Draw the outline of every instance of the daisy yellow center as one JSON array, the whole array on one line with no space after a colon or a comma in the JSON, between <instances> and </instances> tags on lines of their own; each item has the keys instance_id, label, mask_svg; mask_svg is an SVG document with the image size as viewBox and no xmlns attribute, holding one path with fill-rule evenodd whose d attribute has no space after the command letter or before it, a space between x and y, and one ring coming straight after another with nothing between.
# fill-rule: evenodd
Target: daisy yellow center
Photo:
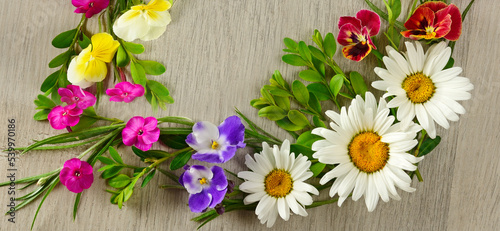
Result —
<instances>
[{"instance_id":1,"label":"daisy yellow center","mask_svg":"<svg viewBox=\"0 0 500 231\"><path fill-rule=\"evenodd\" d=\"M434 84L430 78L421 73L416 73L405 78L402 84L402 88L406 91L408 98L414 103L423 103L430 99L434 93L436 88Z\"/></svg>"},{"instance_id":2,"label":"daisy yellow center","mask_svg":"<svg viewBox=\"0 0 500 231\"><path fill-rule=\"evenodd\" d=\"M381 137L375 133L371 132L362 132L354 137L348 147L349 151L349 155L352 161L357 168L362 171L368 173L372 173L382 169L385 165L387 163L389 150L388 144L381 141Z\"/></svg>"},{"instance_id":3,"label":"daisy yellow center","mask_svg":"<svg viewBox=\"0 0 500 231\"><path fill-rule=\"evenodd\" d=\"M211 146L213 150L214 149L216 149L220 146L219 145L216 141L213 141Z\"/></svg>"},{"instance_id":4,"label":"daisy yellow center","mask_svg":"<svg viewBox=\"0 0 500 231\"><path fill-rule=\"evenodd\" d=\"M290 193L292 189L293 184L291 176L289 173L283 170L279 169L275 169L269 173L265 178L265 191L271 196L277 198L284 197Z\"/></svg>"},{"instance_id":5,"label":"daisy yellow center","mask_svg":"<svg viewBox=\"0 0 500 231\"><path fill-rule=\"evenodd\" d=\"M206 178L201 178L200 180L199 178L199 183L202 185L207 183L207 182Z\"/></svg>"}]
</instances>

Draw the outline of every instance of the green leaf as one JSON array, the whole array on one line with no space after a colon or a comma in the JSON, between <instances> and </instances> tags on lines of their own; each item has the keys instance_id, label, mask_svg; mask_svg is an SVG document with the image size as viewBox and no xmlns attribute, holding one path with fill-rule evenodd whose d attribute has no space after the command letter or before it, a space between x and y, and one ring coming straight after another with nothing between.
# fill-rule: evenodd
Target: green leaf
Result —
<instances>
[{"instance_id":1,"label":"green leaf","mask_svg":"<svg viewBox=\"0 0 500 231\"><path fill-rule=\"evenodd\" d=\"M298 101L302 104L304 105L308 105L309 97L309 92L304 84L298 80L295 80L292 84L292 91L295 98Z\"/></svg>"},{"instance_id":2,"label":"green leaf","mask_svg":"<svg viewBox=\"0 0 500 231\"><path fill-rule=\"evenodd\" d=\"M36 100L34 102L38 109L51 109L55 107L56 107L56 105L52 100L45 96L40 94L41 95L38 95Z\"/></svg>"},{"instance_id":3,"label":"green leaf","mask_svg":"<svg viewBox=\"0 0 500 231\"><path fill-rule=\"evenodd\" d=\"M160 135L159 139L166 145L171 148L176 149L182 149L188 147L188 146L185 141L187 137L187 135Z\"/></svg>"},{"instance_id":4,"label":"green leaf","mask_svg":"<svg viewBox=\"0 0 500 231\"><path fill-rule=\"evenodd\" d=\"M131 182L131 178L128 176L124 174L120 174L108 180L108 185L114 188L118 188L116 189L122 188L126 186Z\"/></svg>"},{"instance_id":5,"label":"green leaf","mask_svg":"<svg viewBox=\"0 0 500 231\"><path fill-rule=\"evenodd\" d=\"M309 50L310 50L312 55L319 60L324 63L327 63L326 58L323 52L317 48L313 46L309 46Z\"/></svg>"},{"instance_id":6,"label":"green leaf","mask_svg":"<svg viewBox=\"0 0 500 231\"><path fill-rule=\"evenodd\" d=\"M172 97L170 97L168 89L165 86L158 82L153 80L148 80L147 82L147 86L151 91L161 102L166 103L170 103L170 104L174 102Z\"/></svg>"},{"instance_id":7,"label":"green leaf","mask_svg":"<svg viewBox=\"0 0 500 231\"><path fill-rule=\"evenodd\" d=\"M454 63L454 60L451 56L447 63L445 67L444 68L444 69L448 69L452 67L453 67Z\"/></svg>"},{"instance_id":8,"label":"green leaf","mask_svg":"<svg viewBox=\"0 0 500 231\"><path fill-rule=\"evenodd\" d=\"M77 30L78 29L73 29L61 33L55 37L52 41L52 45L57 48L68 48L71 44L76 34Z\"/></svg>"},{"instance_id":9,"label":"green leaf","mask_svg":"<svg viewBox=\"0 0 500 231\"><path fill-rule=\"evenodd\" d=\"M44 109L40 111L39 111L33 116L34 120L40 121L43 120L47 120L48 118L48 114L49 114L51 110L49 109Z\"/></svg>"},{"instance_id":10,"label":"green leaf","mask_svg":"<svg viewBox=\"0 0 500 231\"><path fill-rule=\"evenodd\" d=\"M323 45L325 53L330 59L333 57L336 51L336 42L334 37L332 33L328 33L325 37Z\"/></svg>"},{"instance_id":11,"label":"green leaf","mask_svg":"<svg viewBox=\"0 0 500 231\"><path fill-rule=\"evenodd\" d=\"M105 170L101 175L102 178L104 179L108 179L118 174L124 167L122 166L114 166L110 168Z\"/></svg>"},{"instance_id":12,"label":"green leaf","mask_svg":"<svg viewBox=\"0 0 500 231\"><path fill-rule=\"evenodd\" d=\"M275 105L276 104L271 94L263 87L263 89L262 87L260 91L261 93L261 94L265 100L271 104Z\"/></svg>"},{"instance_id":13,"label":"green leaf","mask_svg":"<svg viewBox=\"0 0 500 231\"><path fill-rule=\"evenodd\" d=\"M124 163L121 157L118 152L117 152L115 148L111 147L110 146L108 150L110 155L117 163L124 164Z\"/></svg>"},{"instance_id":14,"label":"green leaf","mask_svg":"<svg viewBox=\"0 0 500 231\"><path fill-rule=\"evenodd\" d=\"M317 116L313 116L313 122L314 126L319 127L327 128L326 127L326 126L324 122Z\"/></svg>"},{"instance_id":15,"label":"green leaf","mask_svg":"<svg viewBox=\"0 0 500 231\"><path fill-rule=\"evenodd\" d=\"M298 47L298 44L293 40L289 38L284 38L284 43L286 47L292 50L296 51Z\"/></svg>"},{"instance_id":16,"label":"green leaf","mask_svg":"<svg viewBox=\"0 0 500 231\"><path fill-rule=\"evenodd\" d=\"M307 62L299 56L294 54L287 54L282 56L282 60L286 63L295 66L307 66Z\"/></svg>"},{"instance_id":17,"label":"green leaf","mask_svg":"<svg viewBox=\"0 0 500 231\"><path fill-rule=\"evenodd\" d=\"M72 127L72 131L80 131L86 129L87 129L93 124L98 121L98 119L91 117L81 115L80 120L77 125L76 125Z\"/></svg>"},{"instance_id":18,"label":"green leaf","mask_svg":"<svg viewBox=\"0 0 500 231\"><path fill-rule=\"evenodd\" d=\"M277 106L286 111L290 110L290 99L287 97L283 97L275 96L275 101Z\"/></svg>"},{"instance_id":19,"label":"green leaf","mask_svg":"<svg viewBox=\"0 0 500 231\"><path fill-rule=\"evenodd\" d=\"M144 46L142 44L138 44L130 42L123 41L123 45L126 50L134 54L140 54L144 52Z\"/></svg>"},{"instance_id":20,"label":"green leaf","mask_svg":"<svg viewBox=\"0 0 500 231\"><path fill-rule=\"evenodd\" d=\"M91 44L91 40L83 33L81 33L81 37L80 35L81 41L80 39L78 40L79 46L83 49L87 48L89 44L90 45Z\"/></svg>"},{"instance_id":21,"label":"green leaf","mask_svg":"<svg viewBox=\"0 0 500 231\"><path fill-rule=\"evenodd\" d=\"M299 136L296 142L298 144L311 148L313 143L316 141L324 139L321 136L315 135L310 132L312 131L306 131Z\"/></svg>"},{"instance_id":22,"label":"green leaf","mask_svg":"<svg viewBox=\"0 0 500 231\"><path fill-rule=\"evenodd\" d=\"M259 109L263 108L270 105L269 104L268 102L263 100L263 98L258 98L260 99L254 99L250 101L250 105L255 108Z\"/></svg>"},{"instance_id":23,"label":"green leaf","mask_svg":"<svg viewBox=\"0 0 500 231\"><path fill-rule=\"evenodd\" d=\"M350 74L351 83L354 90L356 94L361 95L364 99L365 93L367 91L367 87L365 82L363 78L358 72L354 71L353 70Z\"/></svg>"},{"instance_id":24,"label":"green leaf","mask_svg":"<svg viewBox=\"0 0 500 231\"><path fill-rule=\"evenodd\" d=\"M285 89L290 90L290 86L289 85L283 78L281 74L278 70L275 70L275 71L272 76L272 80L275 80L279 85L280 86Z\"/></svg>"},{"instance_id":25,"label":"green leaf","mask_svg":"<svg viewBox=\"0 0 500 231\"><path fill-rule=\"evenodd\" d=\"M299 53L302 58L302 59L306 60L310 62L312 61L311 53L308 48L304 41L300 41L298 45L299 45Z\"/></svg>"},{"instance_id":26,"label":"green leaf","mask_svg":"<svg viewBox=\"0 0 500 231\"><path fill-rule=\"evenodd\" d=\"M312 83L307 86L307 88L309 92L314 94L317 98L319 100L323 101L331 99L331 97L328 88L322 83Z\"/></svg>"},{"instance_id":27,"label":"green leaf","mask_svg":"<svg viewBox=\"0 0 500 231\"><path fill-rule=\"evenodd\" d=\"M165 66L158 62L149 60L139 60L138 62L142 65L144 69L146 74L153 75L159 75L163 74L166 70Z\"/></svg>"},{"instance_id":28,"label":"green leaf","mask_svg":"<svg viewBox=\"0 0 500 231\"><path fill-rule=\"evenodd\" d=\"M309 106L316 111L317 114L321 114L322 111L320 102L319 101L316 96L312 93L311 92L309 102Z\"/></svg>"},{"instance_id":29,"label":"green leaf","mask_svg":"<svg viewBox=\"0 0 500 231\"><path fill-rule=\"evenodd\" d=\"M172 161L170 165L170 170L176 170L185 166L190 159L191 159L192 153L194 151L187 151L177 155Z\"/></svg>"},{"instance_id":30,"label":"green leaf","mask_svg":"<svg viewBox=\"0 0 500 231\"><path fill-rule=\"evenodd\" d=\"M76 194L78 195L76 196L74 205L73 210L73 218L75 221L77 212L78 207L81 197L82 193L81 192Z\"/></svg>"},{"instance_id":31,"label":"green leaf","mask_svg":"<svg viewBox=\"0 0 500 231\"><path fill-rule=\"evenodd\" d=\"M116 62L118 67L124 67L130 63L130 59L125 49L120 45L118 48L116 55Z\"/></svg>"},{"instance_id":32,"label":"green leaf","mask_svg":"<svg viewBox=\"0 0 500 231\"><path fill-rule=\"evenodd\" d=\"M99 156L96 158L104 164L107 165L112 165L116 163L111 159L103 156Z\"/></svg>"},{"instance_id":33,"label":"green leaf","mask_svg":"<svg viewBox=\"0 0 500 231\"><path fill-rule=\"evenodd\" d=\"M48 65L50 69L51 68L54 68L62 65L68 61L73 53L71 50L69 50L65 52L60 54L51 60Z\"/></svg>"},{"instance_id":34,"label":"green leaf","mask_svg":"<svg viewBox=\"0 0 500 231\"><path fill-rule=\"evenodd\" d=\"M311 177L315 177L317 176L322 172L326 165L327 164L319 163L320 162L313 164L310 168L310 169L313 173L313 176Z\"/></svg>"},{"instance_id":35,"label":"green leaf","mask_svg":"<svg viewBox=\"0 0 500 231\"><path fill-rule=\"evenodd\" d=\"M288 113L288 119L294 124L303 128L309 125L309 121L304 114L296 110L290 110Z\"/></svg>"},{"instance_id":36,"label":"green leaf","mask_svg":"<svg viewBox=\"0 0 500 231\"><path fill-rule=\"evenodd\" d=\"M46 92L56 85L60 72L60 70L57 71L51 74L46 78L42 84L40 89L42 92Z\"/></svg>"},{"instance_id":37,"label":"green leaf","mask_svg":"<svg viewBox=\"0 0 500 231\"><path fill-rule=\"evenodd\" d=\"M146 87L147 79L146 77L144 68L138 63L132 61L130 64L130 67L131 75L135 84L140 84L144 87Z\"/></svg>"},{"instance_id":38,"label":"green leaf","mask_svg":"<svg viewBox=\"0 0 500 231\"><path fill-rule=\"evenodd\" d=\"M319 47L322 49L323 45L323 39L321 33L316 29L315 28L314 35L312 37L313 42L315 42L318 46ZM311 49L311 46L310 47Z\"/></svg>"},{"instance_id":39,"label":"green leaf","mask_svg":"<svg viewBox=\"0 0 500 231\"><path fill-rule=\"evenodd\" d=\"M336 74L338 75L333 76L330 82L329 86L331 91L334 95L336 98L343 85L343 76L340 74Z\"/></svg>"},{"instance_id":40,"label":"green leaf","mask_svg":"<svg viewBox=\"0 0 500 231\"><path fill-rule=\"evenodd\" d=\"M466 8L462 13L461 18L462 16L462 22L464 21L467 14L473 4L475 0L471 0L469 4L468 4Z\"/></svg>"},{"instance_id":41,"label":"green leaf","mask_svg":"<svg viewBox=\"0 0 500 231\"><path fill-rule=\"evenodd\" d=\"M420 158L420 156L424 156L431 152L440 142L442 137L438 136L434 139L427 139L422 142L418 155Z\"/></svg>"},{"instance_id":42,"label":"green leaf","mask_svg":"<svg viewBox=\"0 0 500 231\"><path fill-rule=\"evenodd\" d=\"M313 156L314 151L310 150L312 149L303 145L297 144L291 144L290 148L290 152L293 152L297 157L300 153L301 154L308 157L309 159L313 159L312 154Z\"/></svg>"},{"instance_id":43,"label":"green leaf","mask_svg":"<svg viewBox=\"0 0 500 231\"><path fill-rule=\"evenodd\" d=\"M312 82L322 82L324 78L321 74L314 70L310 70L304 70L299 73L299 77L303 79L304 80Z\"/></svg>"},{"instance_id":44,"label":"green leaf","mask_svg":"<svg viewBox=\"0 0 500 231\"><path fill-rule=\"evenodd\" d=\"M396 21L399 16L401 12L401 1L399 0L392 0L391 11L392 9L393 17L394 21Z\"/></svg>"},{"instance_id":45,"label":"green leaf","mask_svg":"<svg viewBox=\"0 0 500 231\"><path fill-rule=\"evenodd\" d=\"M383 19L387 21L388 21L388 15L385 13L375 5L369 0L365 0L365 1L369 7ZM403 24L404 23L398 22L400 21L395 21L395 25L398 29L402 31L406 30L406 29Z\"/></svg>"},{"instance_id":46,"label":"green leaf","mask_svg":"<svg viewBox=\"0 0 500 231\"><path fill-rule=\"evenodd\" d=\"M288 131L297 131L302 129L304 128L293 123L287 118L282 118L284 119L278 120L276 121L277 125L282 128Z\"/></svg>"},{"instance_id":47,"label":"green leaf","mask_svg":"<svg viewBox=\"0 0 500 231\"><path fill-rule=\"evenodd\" d=\"M153 169L144 179L141 185L142 188L145 187L154 176L156 172L156 169Z\"/></svg>"},{"instance_id":48,"label":"green leaf","mask_svg":"<svg viewBox=\"0 0 500 231\"><path fill-rule=\"evenodd\" d=\"M287 114L284 110L277 106L267 106L269 107L265 107L259 110L258 115L261 117L265 117L273 121L279 120L284 118Z\"/></svg>"},{"instance_id":49,"label":"green leaf","mask_svg":"<svg viewBox=\"0 0 500 231\"><path fill-rule=\"evenodd\" d=\"M72 84L68 81L67 76L67 72L65 71L60 71L59 75L58 84L59 88L64 88L69 85Z\"/></svg>"},{"instance_id":50,"label":"green leaf","mask_svg":"<svg viewBox=\"0 0 500 231\"><path fill-rule=\"evenodd\" d=\"M170 155L170 154L164 151L160 150L155 150L143 151L139 149L134 146L132 146L132 150L137 156L141 158L142 162L143 161L147 158L152 158L159 159Z\"/></svg>"},{"instance_id":51,"label":"green leaf","mask_svg":"<svg viewBox=\"0 0 500 231\"><path fill-rule=\"evenodd\" d=\"M195 125L194 124L194 122L190 119L186 117L181 117L169 116L165 116L167 117L158 118L157 120L161 122L165 122L181 124L191 126Z\"/></svg>"}]
</instances>

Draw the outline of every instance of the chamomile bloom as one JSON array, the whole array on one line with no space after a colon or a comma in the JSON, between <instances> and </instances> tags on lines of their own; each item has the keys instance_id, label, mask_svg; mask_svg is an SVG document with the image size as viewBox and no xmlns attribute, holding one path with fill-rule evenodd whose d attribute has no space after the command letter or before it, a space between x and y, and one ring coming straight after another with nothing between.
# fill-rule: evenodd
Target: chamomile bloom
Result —
<instances>
[{"instance_id":1,"label":"chamomile bloom","mask_svg":"<svg viewBox=\"0 0 500 231\"><path fill-rule=\"evenodd\" d=\"M325 139L313 142L312 149L316 153L312 154L319 162L337 166L325 174L320 180L320 184L324 184L333 179L335 180L329 192L330 197L339 196L338 205L340 206L351 193L354 202L364 196L366 205L369 211L374 211L380 197L385 203L391 198L398 200L400 199L395 186L407 192L412 192L416 190L410 187L411 179L404 170L412 171L416 170L415 163L419 162L423 157L418 158L408 153L418 142L415 138L417 133L422 128L412 122L408 125L401 123L393 124L395 120L394 116L389 116L389 110L384 99L380 99L378 106L374 95L367 91L364 101L359 94L352 102L348 110L343 106L339 114L329 110L325 114L334 121L330 125L333 130L322 128L316 128L311 132Z\"/></svg>"},{"instance_id":2,"label":"chamomile bloom","mask_svg":"<svg viewBox=\"0 0 500 231\"><path fill-rule=\"evenodd\" d=\"M280 149L276 144L272 149L265 141L262 145L263 150L260 154L256 153L253 158L247 154L245 163L251 171L243 171L238 173L238 177L245 179L246 181L240 185L239 189L250 194L244 198L244 204L249 204L259 201L255 212L262 224L267 223L267 227L272 227L279 215L285 221L289 219L291 209L293 213L303 216L308 216L304 206L312 204L312 198L308 193L318 195L319 191L311 185L303 182L314 175L309 169L312 163L306 157L300 154L296 157L294 153L290 153L290 142L285 139Z\"/></svg>"},{"instance_id":3,"label":"chamomile bloom","mask_svg":"<svg viewBox=\"0 0 500 231\"><path fill-rule=\"evenodd\" d=\"M388 92L383 97L394 96L394 98L386 105L390 108L394 108L399 107L397 114L397 119L404 122L412 121L416 116L420 124L427 132L431 138L436 138L436 133L435 122L446 129L450 128L448 120L457 122L459 118L457 114L465 114L465 109L456 101L466 100L470 99L471 95L468 91L472 90L473 86L468 78L458 76L463 70L459 67L455 67L444 69L451 55L451 48L447 46L445 42L441 42L430 47L425 54L420 42L411 43L406 41L407 52L402 54L398 52L390 46L386 48L389 56L384 57L383 61L387 69L379 68L375 68L375 73L383 80L373 82L372 86L377 89Z\"/></svg>"}]
</instances>

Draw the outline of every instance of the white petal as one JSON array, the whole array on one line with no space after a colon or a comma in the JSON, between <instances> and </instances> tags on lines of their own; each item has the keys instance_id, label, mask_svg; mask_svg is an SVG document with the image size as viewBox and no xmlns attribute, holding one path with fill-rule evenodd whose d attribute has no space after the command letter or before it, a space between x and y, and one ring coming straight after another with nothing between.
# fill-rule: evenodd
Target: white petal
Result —
<instances>
[{"instance_id":1,"label":"white petal","mask_svg":"<svg viewBox=\"0 0 500 231\"><path fill-rule=\"evenodd\" d=\"M282 198L278 198L277 202L278 212L281 218L285 220L286 221L288 221L290 216L290 210L288 205L286 202L285 198L281 197Z\"/></svg>"}]
</instances>

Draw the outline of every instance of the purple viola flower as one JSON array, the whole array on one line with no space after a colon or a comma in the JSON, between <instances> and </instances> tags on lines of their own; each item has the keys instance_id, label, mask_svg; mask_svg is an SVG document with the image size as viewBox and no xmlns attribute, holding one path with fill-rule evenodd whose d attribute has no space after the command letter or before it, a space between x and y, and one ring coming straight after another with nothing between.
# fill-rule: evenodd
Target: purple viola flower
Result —
<instances>
[{"instance_id":1,"label":"purple viola flower","mask_svg":"<svg viewBox=\"0 0 500 231\"><path fill-rule=\"evenodd\" d=\"M196 123L193 127L193 132L187 136L186 143L195 150L198 151L191 157L194 159L211 163L224 163L233 157L237 149L245 147L244 138L245 127L241 122L240 118L236 116L231 116L227 118L218 127L211 123L206 121Z\"/></svg>"},{"instance_id":2,"label":"purple viola flower","mask_svg":"<svg viewBox=\"0 0 500 231\"><path fill-rule=\"evenodd\" d=\"M185 187L190 195L189 198L189 207L192 212L200 213L204 211L208 208L213 208L223 200L227 191L228 182L223 169L217 166L214 166L210 169L204 166L197 165L193 165L186 170L179 178L179 183Z\"/></svg>"},{"instance_id":3,"label":"purple viola flower","mask_svg":"<svg viewBox=\"0 0 500 231\"><path fill-rule=\"evenodd\" d=\"M77 108L75 103L74 105L61 106L60 105L53 108L48 115L48 119L51 126L55 129L60 130L65 128L69 126L69 127L74 126L78 123L80 119L79 115L81 115L83 111L81 108Z\"/></svg>"},{"instance_id":4,"label":"purple viola flower","mask_svg":"<svg viewBox=\"0 0 500 231\"><path fill-rule=\"evenodd\" d=\"M90 18L94 15L99 13L100 12L104 9L108 7L110 0L72 0L72 4L76 7L78 8L73 12L78 13L85 13L86 18Z\"/></svg>"},{"instance_id":5,"label":"purple viola flower","mask_svg":"<svg viewBox=\"0 0 500 231\"><path fill-rule=\"evenodd\" d=\"M157 119L153 117L144 118L140 116L135 116L128 121L125 128L123 129L122 134L123 143L128 146L134 146L143 151L147 151L151 148L152 144L158 140L160 135L160 131L157 127Z\"/></svg>"},{"instance_id":6,"label":"purple viola flower","mask_svg":"<svg viewBox=\"0 0 500 231\"><path fill-rule=\"evenodd\" d=\"M117 102L124 102L128 103L132 102L135 98L143 96L145 91L143 86L139 84L133 84L129 82L121 82L117 84L116 83L115 88L107 89L106 92L107 95L111 96L110 101Z\"/></svg>"},{"instance_id":7,"label":"purple viola flower","mask_svg":"<svg viewBox=\"0 0 500 231\"><path fill-rule=\"evenodd\" d=\"M60 181L63 185L67 187L70 192L79 193L86 189L90 188L94 180L93 171L92 166L88 163L77 158L73 158L66 161L64 164L63 168L60 173Z\"/></svg>"},{"instance_id":8,"label":"purple viola flower","mask_svg":"<svg viewBox=\"0 0 500 231\"><path fill-rule=\"evenodd\" d=\"M80 86L74 85L69 85L65 88L60 88L59 87L58 92L61 97L61 101L66 103L69 105L77 104L76 105L77 108L85 109L89 107L94 105L96 102L96 98L92 93L82 90Z\"/></svg>"}]
</instances>

